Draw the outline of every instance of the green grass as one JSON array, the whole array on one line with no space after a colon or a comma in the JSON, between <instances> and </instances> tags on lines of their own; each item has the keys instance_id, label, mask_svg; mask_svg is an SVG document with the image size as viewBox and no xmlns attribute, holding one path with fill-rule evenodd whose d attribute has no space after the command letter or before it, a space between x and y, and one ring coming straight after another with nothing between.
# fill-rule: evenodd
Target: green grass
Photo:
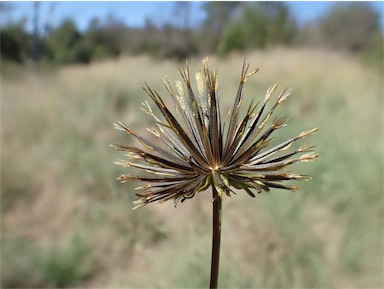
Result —
<instances>
[{"instance_id":1,"label":"green grass","mask_svg":"<svg viewBox=\"0 0 384 289\"><path fill-rule=\"evenodd\" d=\"M209 277L210 253L211 192L202 193L174 209L173 204L154 205L135 211L131 210L135 184L121 185L114 179L123 171L112 163L123 156L109 148L108 144L119 140L134 141L113 130L112 122L122 120L141 134L152 124L139 109L139 100L149 99L140 88L145 81L162 93L161 78L167 75L171 81L179 78L176 64L169 61L156 61L145 58L124 58L90 65L68 67L49 74L35 74L26 70L19 78L8 76L2 80L1 159L2 264L1 287L16 288L66 287L193 288L207 287ZM313 180L299 184L303 188L296 192L274 191L250 199L244 192L223 201L223 229L219 284L222 288L379 288L383 287L383 121L382 77L377 70L363 66L359 60L332 52L299 50L273 50L268 52L255 52L245 56L261 71L248 81L245 91L247 102L253 97L262 98L268 86L278 82L280 90L286 86L293 87L293 94L278 112L289 115L288 126L278 132L276 141L283 140L308 128L320 127L319 131L307 141L317 146L320 157L316 162L297 166L295 170L311 175ZM244 55L234 55L223 61L211 56L211 66L219 69L219 87L223 110L228 110L234 98ZM191 73L201 68L200 59L190 59Z\"/></svg>"},{"instance_id":2,"label":"green grass","mask_svg":"<svg viewBox=\"0 0 384 289\"><path fill-rule=\"evenodd\" d=\"M2 281L4 287L15 288L25 287L26 288L62 288L77 285L88 279L95 268L90 249L82 240L77 237L68 240L66 244L52 244L44 250L35 245L20 238L8 239L3 240L4 243L2 259L4 261L2 273L3 277Z\"/></svg>"}]
</instances>

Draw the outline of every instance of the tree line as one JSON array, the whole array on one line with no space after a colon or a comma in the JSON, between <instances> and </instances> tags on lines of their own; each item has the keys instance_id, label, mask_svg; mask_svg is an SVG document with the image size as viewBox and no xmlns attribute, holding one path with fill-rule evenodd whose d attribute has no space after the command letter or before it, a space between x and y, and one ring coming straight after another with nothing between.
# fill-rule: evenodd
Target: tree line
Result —
<instances>
[{"instance_id":1,"label":"tree line","mask_svg":"<svg viewBox=\"0 0 384 289\"><path fill-rule=\"evenodd\" d=\"M188 2L176 2L175 7L180 23L166 23L158 26L152 19L148 18L143 27L137 28L127 26L124 22L111 15L102 20L92 19L84 31L80 31L73 20L67 19L56 27L45 26L42 30L38 25L38 19L33 20L37 23L32 33L25 29L25 21L16 21L3 26L0 31L1 57L5 60L20 63L28 61L43 62L55 64L86 63L107 58L116 57L122 54L147 54L155 57L184 59L191 55L216 53L223 57L233 51L244 51L252 49L265 49L272 46L315 46L357 53L382 54L382 45L383 37L379 22L380 16L368 3L360 2L336 3L325 15L303 27L299 26L294 16L284 2L207 2L202 5L206 15L205 20L192 27L189 22L190 8ZM35 14L38 18L38 3ZM4 5L0 10L5 10Z\"/></svg>"}]
</instances>

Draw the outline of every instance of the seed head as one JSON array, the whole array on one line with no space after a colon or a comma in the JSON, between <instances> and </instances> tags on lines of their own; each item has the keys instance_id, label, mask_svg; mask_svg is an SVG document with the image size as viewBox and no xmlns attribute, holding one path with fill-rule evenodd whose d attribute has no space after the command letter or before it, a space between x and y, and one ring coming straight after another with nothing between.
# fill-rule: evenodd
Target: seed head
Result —
<instances>
[{"instance_id":1,"label":"seed head","mask_svg":"<svg viewBox=\"0 0 384 289\"><path fill-rule=\"evenodd\" d=\"M152 202L164 202L171 199L178 204L213 185L218 192L221 199L224 194L231 196L235 189L243 190L253 197L255 192L270 191L270 187L295 191L298 187L285 184L286 180L305 180L309 177L286 172L285 168L294 163L314 160L319 155L312 152L313 146L303 146L296 150L286 151L295 142L314 133L318 128L305 131L277 145L270 147L270 134L286 125L286 117L279 117L267 125L277 106L283 102L290 94L290 90L283 90L269 110L265 109L276 90L277 84L269 88L261 105L251 103L243 117L239 116L243 98L243 86L250 76L258 72L258 68L249 72L249 64L243 63L239 85L233 106L226 119L222 121L217 90L218 84L217 73L209 70L207 57L203 62L203 72L197 72L195 76L197 86L198 98L192 88L188 64L180 70L184 85L180 81L176 82L176 94L168 80L163 80L165 87L174 103L174 112L167 107L158 92L146 85L144 89L151 98L162 115L162 119L157 117L148 103L142 103L142 109L154 119L157 127L148 129L157 140L152 141L140 136L121 122L114 123L115 128L124 131L142 143L146 150L126 144L117 144L111 145L116 149L124 152L128 160L115 161L118 166L137 168L142 173L136 174L124 174L116 178L122 182L133 181L140 181L145 184L137 188L141 192L136 194L138 198L134 203L138 208Z\"/></svg>"}]
</instances>

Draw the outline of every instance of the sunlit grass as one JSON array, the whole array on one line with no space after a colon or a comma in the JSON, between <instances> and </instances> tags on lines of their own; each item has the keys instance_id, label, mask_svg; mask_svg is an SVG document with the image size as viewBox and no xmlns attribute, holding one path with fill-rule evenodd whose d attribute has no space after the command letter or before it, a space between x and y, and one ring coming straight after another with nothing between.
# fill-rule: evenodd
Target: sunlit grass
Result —
<instances>
[{"instance_id":1,"label":"sunlit grass","mask_svg":"<svg viewBox=\"0 0 384 289\"><path fill-rule=\"evenodd\" d=\"M79 233L94 263L77 280L77 287L141 287L148 288L201 287L208 282L204 274L209 265L210 223L210 206L206 206L211 194L199 193L189 206L179 205L175 210L171 204L147 207L140 211L131 211L135 191L130 187L120 185L114 178L122 172L111 163L120 156L107 146L121 135L112 129L112 122L119 118L139 130L151 125L145 114L138 110L139 100L147 99L140 87L145 81L165 95L160 79L167 74L170 79L180 79L175 62L156 61L145 58L124 58L119 60L64 68L55 73L40 75L25 72L20 78L3 78L1 90L2 113L1 128L2 253L1 260L3 269L19 248L24 257L2 272L3 287L54 286L56 262L37 262L35 266L27 263L36 257L36 247L47 256L52 249L51 243L69 244L73 235ZM287 86L293 88L293 94L278 113L290 116L287 127L280 131L281 140L309 127L319 126L321 130L309 140L316 145L320 158L302 171L314 178L303 185L300 191L292 193L276 190L253 199L239 192L235 200L226 198L223 204L224 210L220 283L225 288L295 287L318 288L383 287L383 186L383 105L381 75L351 57L329 52L301 50L273 50L269 52L253 52L246 59L261 70L244 89L248 99L261 99L269 85L278 82L281 89ZM222 61L210 56L211 66L219 69L219 90L223 110L227 111L233 102L239 75L238 65L245 55L233 55ZM189 60L192 72L200 67L200 58ZM57 246L59 263L63 263L60 251L67 247ZM20 278L13 278L19 271Z\"/></svg>"}]
</instances>

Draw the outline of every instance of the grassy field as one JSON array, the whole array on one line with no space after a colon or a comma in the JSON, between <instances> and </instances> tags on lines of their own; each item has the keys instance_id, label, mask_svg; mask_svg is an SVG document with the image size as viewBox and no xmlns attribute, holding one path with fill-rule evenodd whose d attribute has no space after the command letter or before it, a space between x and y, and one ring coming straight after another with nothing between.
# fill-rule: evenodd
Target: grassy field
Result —
<instances>
[{"instance_id":1,"label":"grassy field","mask_svg":"<svg viewBox=\"0 0 384 289\"><path fill-rule=\"evenodd\" d=\"M119 60L65 68L55 71L40 73L23 72L16 77L2 75L1 94L1 280L2 288L56 288L60 287L117 288L206 288L209 280L211 224L211 192L205 192L175 208L172 202L161 205L154 204L133 212L134 184L120 184L114 179L123 171L112 162L123 157L108 146L119 139L130 143L134 140L113 129L112 122L121 120L140 133L153 124L139 108L141 100L148 99L141 87L145 81L165 95L160 79L166 75L172 80L180 79L176 63L169 61L156 61L145 57L135 58L124 57ZM320 127L319 131L307 141L316 145L320 157L316 162L296 166L295 170L312 175L313 180L301 184L301 190L294 192L275 190L252 199L245 192L224 200L222 250L219 285L226 288L383 288L383 75L351 57L331 52L302 50L277 50L246 54L253 67L260 67L260 72L246 83L246 100L261 99L269 86L278 82L280 89L291 86L293 94L278 112L289 116L288 126L278 132L277 140L284 140L306 129ZM222 108L227 110L234 100L244 55L234 55L224 60L210 57L211 66L218 68ZM189 59L192 73L201 68L201 59Z\"/></svg>"}]
</instances>

